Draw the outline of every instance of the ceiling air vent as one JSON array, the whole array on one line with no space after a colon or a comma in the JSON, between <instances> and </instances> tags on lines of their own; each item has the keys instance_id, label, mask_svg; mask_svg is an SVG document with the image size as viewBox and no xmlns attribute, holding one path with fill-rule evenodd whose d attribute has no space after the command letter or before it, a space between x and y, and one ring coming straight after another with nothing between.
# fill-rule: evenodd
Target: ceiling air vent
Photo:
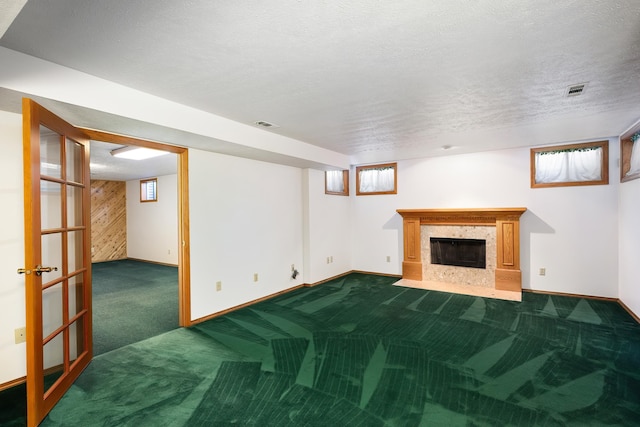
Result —
<instances>
[{"instance_id":1,"label":"ceiling air vent","mask_svg":"<svg viewBox=\"0 0 640 427\"><path fill-rule=\"evenodd\" d=\"M263 121L255 121L254 124L261 127L270 128L275 128L279 127L279 126L269 122Z\"/></svg>"},{"instance_id":2,"label":"ceiling air vent","mask_svg":"<svg viewBox=\"0 0 640 427\"><path fill-rule=\"evenodd\" d=\"M572 85L567 87L566 95L567 97L578 96L584 93L585 89L586 89L587 83L580 83L582 84L578 84Z\"/></svg>"}]
</instances>

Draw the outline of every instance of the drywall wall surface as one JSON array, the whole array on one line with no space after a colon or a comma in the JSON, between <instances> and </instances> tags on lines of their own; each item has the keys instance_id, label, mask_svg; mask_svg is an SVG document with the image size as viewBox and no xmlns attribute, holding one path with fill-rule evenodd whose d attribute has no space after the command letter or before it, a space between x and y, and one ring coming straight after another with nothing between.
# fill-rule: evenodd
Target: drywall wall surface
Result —
<instances>
[{"instance_id":1,"label":"drywall wall surface","mask_svg":"<svg viewBox=\"0 0 640 427\"><path fill-rule=\"evenodd\" d=\"M157 178L157 190L158 200L154 202L140 202L140 180L127 181L126 185L127 197L127 210L126 214L127 222L127 257L149 261L174 265L178 265L178 205L177 174L148 178Z\"/></svg>"},{"instance_id":2,"label":"drywall wall surface","mask_svg":"<svg viewBox=\"0 0 640 427\"><path fill-rule=\"evenodd\" d=\"M640 318L640 202L640 179L620 184L619 223L619 265L620 269L619 288L619 299Z\"/></svg>"},{"instance_id":3,"label":"drywall wall surface","mask_svg":"<svg viewBox=\"0 0 640 427\"><path fill-rule=\"evenodd\" d=\"M302 169L191 149L189 153L189 166L191 246L191 318L196 319L292 288L303 283L301 274L295 280L291 278L291 264L303 266L303 246Z\"/></svg>"},{"instance_id":4,"label":"drywall wall surface","mask_svg":"<svg viewBox=\"0 0 640 427\"><path fill-rule=\"evenodd\" d=\"M25 277L17 274L16 270L24 266L24 228L22 146L22 119L21 115L0 111L0 145L3 151L0 157L0 206L5 207L1 210L0 231L0 257L3 267L0 272L0 384L22 377L26 375L26 343L15 344L13 330L26 325L25 308Z\"/></svg>"},{"instance_id":5,"label":"drywall wall surface","mask_svg":"<svg viewBox=\"0 0 640 427\"><path fill-rule=\"evenodd\" d=\"M325 194L325 176L324 171L304 169L305 210L304 216L305 224L305 256L304 281L309 284L313 284L348 271L352 270L350 241L349 237L351 221L350 214L350 198L346 196L332 195Z\"/></svg>"},{"instance_id":6,"label":"drywall wall surface","mask_svg":"<svg viewBox=\"0 0 640 427\"><path fill-rule=\"evenodd\" d=\"M539 290L611 297L618 296L618 221L617 214L618 192L617 146L613 140L609 145L610 155L610 185L530 189L530 150L525 148L402 161L398 162L398 191L397 195L353 196L352 239L354 269L401 274L403 253L402 242L402 220L395 209L434 208L527 207L527 212L521 217L521 266L524 288ZM546 269L546 276L538 275L540 267ZM385 261L390 256L391 264Z\"/></svg>"}]
</instances>

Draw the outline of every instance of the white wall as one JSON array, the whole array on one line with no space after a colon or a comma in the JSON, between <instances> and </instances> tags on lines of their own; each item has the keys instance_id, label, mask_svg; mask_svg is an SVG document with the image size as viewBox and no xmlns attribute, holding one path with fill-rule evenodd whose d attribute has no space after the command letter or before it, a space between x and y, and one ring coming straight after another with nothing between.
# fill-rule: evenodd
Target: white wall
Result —
<instances>
[{"instance_id":1,"label":"white wall","mask_svg":"<svg viewBox=\"0 0 640 427\"><path fill-rule=\"evenodd\" d=\"M195 319L282 291L302 283L302 276L291 280L291 265L302 266L303 258L302 169L189 149L189 184L191 243L191 318ZM222 281L222 290L217 293L215 284ZM255 272L259 280L254 282Z\"/></svg>"},{"instance_id":2,"label":"white wall","mask_svg":"<svg viewBox=\"0 0 640 427\"><path fill-rule=\"evenodd\" d=\"M24 267L24 243L22 149L22 119L21 115L0 111L0 144L2 151L0 158L0 205L2 209L0 224L0 257L2 268L0 268L0 384L19 378L26 374L26 347L24 343L14 344L14 330L19 327L24 327L26 322L25 311L25 278L16 274L17 268Z\"/></svg>"},{"instance_id":3,"label":"white wall","mask_svg":"<svg viewBox=\"0 0 640 427\"><path fill-rule=\"evenodd\" d=\"M140 187L139 180L126 181L127 257L150 261L178 265L178 202L177 175L157 176L157 186L158 202L140 202Z\"/></svg>"},{"instance_id":4,"label":"white wall","mask_svg":"<svg viewBox=\"0 0 640 427\"><path fill-rule=\"evenodd\" d=\"M305 232L304 253L304 267L302 271L305 283L312 284L343 273L352 270L351 251L349 240L351 220L350 209L350 198L345 196L329 195L325 194L324 171L305 169L303 173L304 199L304 228Z\"/></svg>"},{"instance_id":5,"label":"white wall","mask_svg":"<svg viewBox=\"0 0 640 427\"><path fill-rule=\"evenodd\" d=\"M640 214L640 179L620 184L619 225L619 255L620 272L619 285L619 299L638 316L640 316Z\"/></svg>"},{"instance_id":6,"label":"white wall","mask_svg":"<svg viewBox=\"0 0 640 427\"><path fill-rule=\"evenodd\" d=\"M516 207L525 207L529 210L521 217L521 264L524 288L598 296L617 297L618 270L617 215L618 191L618 174L617 161L619 148L613 139L610 144L610 185L530 189L529 149L514 149L398 162L398 195L353 196L353 267L360 270L400 274L403 253L402 246L402 221L395 209L416 208ZM546 268L546 276L539 276L537 270L542 267ZM386 256L391 256L391 263L386 263Z\"/></svg>"},{"instance_id":7,"label":"white wall","mask_svg":"<svg viewBox=\"0 0 640 427\"><path fill-rule=\"evenodd\" d=\"M395 211L399 208L522 206L529 208L522 218L522 263L524 287L535 289L614 297L618 296L636 312L640 314L640 298L637 285L640 272L640 227L636 225L640 210L640 180L618 185L618 140L610 144L610 186L529 189L529 149L519 149L399 162L399 194L391 196L325 196L322 171L298 169L191 149L189 155L191 242L192 320L307 282L312 283L352 269L397 274L401 272L402 250L402 221ZM4 149L0 161L0 202L11 209L2 209L0 224L0 341L0 384L25 375L25 344L14 345L14 329L25 325L24 278L14 273L24 262L21 116L0 111L0 143ZM303 253L306 257L303 272L295 281L290 278L291 263L303 267ZM535 274L541 266L548 270L543 278ZM326 256L334 256L334 264L326 264ZM216 292L215 283L222 281L222 291ZM253 273L259 273L259 282L253 282ZM355 184L352 169L351 178L352 195Z\"/></svg>"}]
</instances>

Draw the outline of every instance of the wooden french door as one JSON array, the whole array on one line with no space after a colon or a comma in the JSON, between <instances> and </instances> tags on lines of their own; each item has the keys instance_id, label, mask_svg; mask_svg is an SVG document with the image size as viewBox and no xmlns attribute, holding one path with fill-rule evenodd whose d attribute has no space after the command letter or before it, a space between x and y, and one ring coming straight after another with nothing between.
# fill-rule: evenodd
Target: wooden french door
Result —
<instances>
[{"instance_id":1,"label":"wooden french door","mask_svg":"<svg viewBox=\"0 0 640 427\"><path fill-rule=\"evenodd\" d=\"M25 222L25 267L18 272L25 274L26 295L27 361L27 422L29 426L37 426L49 412L92 359L91 263L90 252L90 187L88 138L80 131L29 99L23 99L23 135Z\"/></svg>"}]
</instances>

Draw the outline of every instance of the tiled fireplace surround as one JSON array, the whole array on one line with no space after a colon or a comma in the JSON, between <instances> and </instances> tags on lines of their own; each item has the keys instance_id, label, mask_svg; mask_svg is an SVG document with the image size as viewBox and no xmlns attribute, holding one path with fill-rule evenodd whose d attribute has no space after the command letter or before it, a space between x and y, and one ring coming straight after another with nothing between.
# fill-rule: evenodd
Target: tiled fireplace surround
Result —
<instances>
[{"instance_id":1,"label":"tiled fireplace surround","mask_svg":"<svg viewBox=\"0 0 640 427\"><path fill-rule=\"evenodd\" d=\"M433 283L450 283L492 288L498 291L521 292L519 219L527 208L516 207L512 208L433 209L400 209L396 211L403 217L404 260L402 266L402 279ZM434 265L429 262L429 237L448 237L482 239L487 240L487 269L482 269Z\"/></svg>"}]
</instances>

